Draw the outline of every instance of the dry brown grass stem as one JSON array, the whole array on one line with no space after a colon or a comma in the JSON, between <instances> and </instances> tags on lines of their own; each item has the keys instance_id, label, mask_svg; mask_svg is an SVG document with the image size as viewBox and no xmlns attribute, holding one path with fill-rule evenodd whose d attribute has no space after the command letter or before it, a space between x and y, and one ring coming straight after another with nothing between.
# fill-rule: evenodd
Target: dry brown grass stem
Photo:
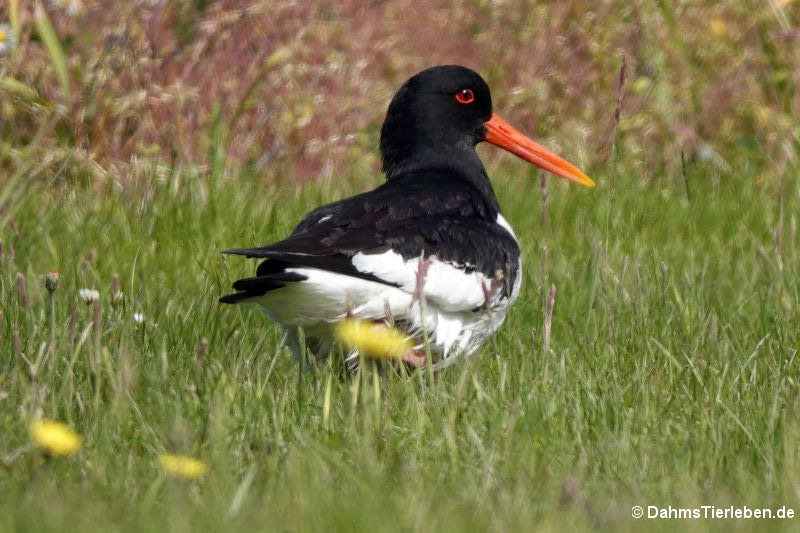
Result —
<instances>
[{"instance_id":1,"label":"dry brown grass stem","mask_svg":"<svg viewBox=\"0 0 800 533\"><path fill-rule=\"evenodd\" d=\"M93 317L92 319L93 329L97 338L99 339L101 335L102 329L102 310L101 305L99 300L95 300L93 303Z\"/></svg>"},{"instance_id":2,"label":"dry brown grass stem","mask_svg":"<svg viewBox=\"0 0 800 533\"><path fill-rule=\"evenodd\" d=\"M544 321L544 351L547 352L550 348L550 340L554 305L556 294L556 286L551 283L546 302Z\"/></svg>"},{"instance_id":3,"label":"dry brown grass stem","mask_svg":"<svg viewBox=\"0 0 800 533\"><path fill-rule=\"evenodd\" d=\"M547 183L547 173L543 169L540 173L540 185L542 201L541 214L541 218L542 226L546 226L547 222L547 202L548 198Z\"/></svg>"},{"instance_id":4,"label":"dry brown grass stem","mask_svg":"<svg viewBox=\"0 0 800 533\"><path fill-rule=\"evenodd\" d=\"M13 335L13 343L16 357L23 357L23 346L20 333L18 330L14 330Z\"/></svg>"},{"instance_id":5,"label":"dry brown grass stem","mask_svg":"<svg viewBox=\"0 0 800 533\"><path fill-rule=\"evenodd\" d=\"M607 159L615 160L616 138L621 116L624 96L624 92L627 70L627 56L623 54L618 79L616 98L616 103L613 118L611 132L607 141L608 149Z\"/></svg>"},{"instance_id":6,"label":"dry brown grass stem","mask_svg":"<svg viewBox=\"0 0 800 533\"><path fill-rule=\"evenodd\" d=\"M22 272L17 275L17 285L18 299L19 303L24 309L28 308L29 303L27 287L26 278Z\"/></svg>"},{"instance_id":7,"label":"dry brown grass stem","mask_svg":"<svg viewBox=\"0 0 800 533\"><path fill-rule=\"evenodd\" d=\"M202 337L197 348L197 361L200 362L203 360L207 352L209 343L208 339Z\"/></svg>"},{"instance_id":8,"label":"dry brown grass stem","mask_svg":"<svg viewBox=\"0 0 800 533\"><path fill-rule=\"evenodd\" d=\"M120 299L122 295L121 291L121 287L119 275L115 273L112 278L112 291L111 293L112 297L112 301L116 301Z\"/></svg>"}]
</instances>

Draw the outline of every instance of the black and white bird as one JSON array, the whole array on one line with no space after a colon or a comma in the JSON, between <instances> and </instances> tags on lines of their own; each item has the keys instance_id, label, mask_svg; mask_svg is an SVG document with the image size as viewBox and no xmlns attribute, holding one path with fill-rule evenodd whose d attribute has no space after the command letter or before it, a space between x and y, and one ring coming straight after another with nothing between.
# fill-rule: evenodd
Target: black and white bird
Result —
<instances>
[{"instance_id":1,"label":"black and white bird","mask_svg":"<svg viewBox=\"0 0 800 533\"><path fill-rule=\"evenodd\" d=\"M253 277L238 280L232 285L237 292L220 298L223 303L256 305L285 328L289 345L298 355L298 328L302 328L310 350L323 358L334 344L334 325L348 317L371 321L387 321L408 334L418 344L404 359L415 367L427 365L421 343L426 332L435 369L447 366L459 357L472 355L503 323L508 309L518 297L522 278L519 241L503 214L475 147L486 140L558 176L591 187L595 183L579 169L529 139L493 113L489 87L475 71L459 66L438 66L424 70L408 80L392 99L381 131L380 146L386 182L374 190L319 207L307 215L288 238L260 248L228 249L225 253L263 259Z\"/></svg>"}]
</instances>

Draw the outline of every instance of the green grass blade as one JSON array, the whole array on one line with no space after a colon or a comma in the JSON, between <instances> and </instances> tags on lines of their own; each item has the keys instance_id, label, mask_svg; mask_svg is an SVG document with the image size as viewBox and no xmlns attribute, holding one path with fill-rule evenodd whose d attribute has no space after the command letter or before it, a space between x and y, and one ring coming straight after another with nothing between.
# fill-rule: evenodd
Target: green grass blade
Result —
<instances>
[{"instance_id":1,"label":"green grass blade","mask_svg":"<svg viewBox=\"0 0 800 533\"><path fill-rule=\"evenodd\" d=\"M37 3L35 10L34 20L37 31L43 42L46 48L65 96L70 97L70 89L65 54L57 34L45 10Z\"/></svg>"},{"instance_id":2,"label":"green grass blade","mask_svg":"<svg viewBox=\"0 0 800 533\"><path fill-rule=\"evenodd\" d=\"M18 39L20 34L19 21L19 9L18 0L9 0L9 13L8 11L10 25L13 31L14 37Z\"/></svg>"}]
</instances>

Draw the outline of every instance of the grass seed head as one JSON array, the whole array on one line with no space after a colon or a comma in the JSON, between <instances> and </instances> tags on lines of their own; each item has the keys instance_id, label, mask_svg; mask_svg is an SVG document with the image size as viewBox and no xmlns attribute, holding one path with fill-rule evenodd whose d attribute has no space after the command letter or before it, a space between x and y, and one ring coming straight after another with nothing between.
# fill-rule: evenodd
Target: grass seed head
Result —
<instances>
[{"instance_id":1,"label":"grass seed head","mask_svg":"<svg viewBox=\"0 0 800 533\"><path fill-rule=\"evenodd\" d=\"M121 285L120 280L118 274L114 274L112 278L112 301L117 302L123 299L124 295L121 289Z\"/></svg>"},{"instance_id":2,"label":"grass seed head","mask_svg":"<svg viewBox=\"0 0 800 533\"><path fill-rule=\"evenodd\" d=\"M45 286L48 292L53 293L57 289L60 278L60 275L58 271L49 271L45 276Z\"/></svg>"}]
</instances>

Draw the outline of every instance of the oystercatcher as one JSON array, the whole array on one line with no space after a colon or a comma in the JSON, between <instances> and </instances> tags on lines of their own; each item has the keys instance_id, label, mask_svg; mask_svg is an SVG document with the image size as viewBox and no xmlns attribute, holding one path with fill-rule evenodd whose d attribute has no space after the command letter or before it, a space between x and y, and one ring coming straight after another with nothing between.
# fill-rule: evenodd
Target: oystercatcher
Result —
<instances>
[{"instance_id":1,"label":"oystercatcher","mask_svg":"<svg viewBox=\"0 0 800 533\"><path fill-rule=\"evenodd\" d=\"M289 346L299 356L298 328L303 328L308 348L319 357L325 357L333 345L335 324L347 317L391 323L419 343L404 359L415 366L426 365L422 341L426 332L435 369L447 366L461 356L472 355L500 325L519 294L521 282L520 246L513 230L504 218L475 146L486 140L558 176L591 187L595 183L579 169L535 143L493 113L489 87L477 73L462 66L438 66L424 70L408 80L392 98L381 132L380 146L386 182L374 190L319 207L306 216L287 239L258 248L228 249L224 253L264 259L254 277L237 280L232 286L237 292L220 298L223 303L257 305L286 329Z\"/></svg>"}]
</instances>

